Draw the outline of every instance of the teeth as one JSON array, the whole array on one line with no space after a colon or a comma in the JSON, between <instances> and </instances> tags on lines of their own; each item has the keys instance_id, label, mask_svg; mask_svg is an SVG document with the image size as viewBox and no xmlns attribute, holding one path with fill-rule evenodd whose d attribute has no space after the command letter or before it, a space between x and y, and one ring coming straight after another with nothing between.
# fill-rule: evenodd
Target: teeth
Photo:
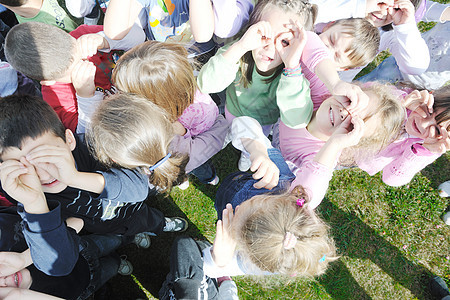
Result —
<instances>
[{"instance_id":1,"label":"teeth","mask_svg":"<svg viewBox=\"0 0 450 300\"><path fill-rule=\"evenodd\" d=\"M15 285L18 286L18 276L16 272L14 275L14 277Z\"/></svg>"},{"instance_id":2,"label":"teeth","mask_svg":"<svg viewBox=\"0 0 450 300\"><path fill-rule=\"evenodd\" d=\"M334 119L331 107L330 110L330 119L333 126L334 126Z\"/></svg>"}]
</instances>

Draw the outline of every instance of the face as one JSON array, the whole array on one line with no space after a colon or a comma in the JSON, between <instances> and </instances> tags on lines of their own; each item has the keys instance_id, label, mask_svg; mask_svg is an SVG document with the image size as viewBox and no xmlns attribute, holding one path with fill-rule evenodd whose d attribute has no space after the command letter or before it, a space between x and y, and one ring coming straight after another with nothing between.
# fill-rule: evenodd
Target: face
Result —
<instances>
[{"instance_id":1,"label":"face","mask_svg":"<svg viewBox=\"0 0 450 300\"><path fill-rule=\"evenodd\" d=\"M352 64L352 63L348 56L348 51L346 51L351 45L353 37L343 33L343 29L342 25L335 25L328 28L321 34L319 36L324 44L326 45L331 54L332 58L335 62L338 67L337 71L341 71L345 69Z\"/></svg>"},{"instance_id":2,"label":"face","mask_svg":"<svg viewBox=\"0 0 450 300\"><path fill-rule=\"evenodd\" d=\"M7 148L1 157L2 161L11 160L15 160L19 161L21 157L26 157L27 154L39 146L46 145L50 145L68 149L71 151L75 148L76 142L71 130L66 130L66 143L61 138L56 136L52 133L48 132L34 139L30 138L25 138L22 142L22 149L14 147ZM41 182L43 192L48 193L58 193L64 190L67 186L67 185L59 181L42 168L35 166L36 172Z\"/></svg>"},{"instance_id":3,"label":"face","mask_svg":"<svg viewBox=\"0 0 450 300\"><path fill-rule=\"evenodd\" d=\"M32 283L32 279L30 273L28 269L23 269L13 274L8 276L4 276L0 277L0 287L14 287L26 289L29 289Z\"/></svg>"},{"instance_id":4,"label":"face","mask_svg":"<svg viewBox=\"0 0 450 300\"><path fill-rule=\"evenodd\" d=\"M388 24L393 23L392 16L388 13L388 9L394 5L394 0L382 0L384 1L376 0L366 0L366 19L370 22L376 27L381 27Z\"/></svg>"},{"instance_id":5,"label":"face","mask_svg":"<svg viewBox=\"0 0 450 300\"><path fill-rule=\"evenodd\" d=\"M340 102L338 102L334 96L332 96L323 102L317 111L311 122L314 123L311 129L309 124L308 129L313 135L322 140L327 141L339 126L347 117L351 117L348 112ZM377 125L377 119L375 116L367 118L372 115L377 108L379 99L374 93L369 91L365 93L369 96L369 104L359 115L365 122L364 136L369 136L374 133Z\"/></svg>"},{"instance_id":6,"label":"face","mask_svg":"<svg viewBox=\"0 0 450 300\"><path fill-rule=\"evenodd\" d=\"M252 51L252 54L258 73L264 76L268 76L272 75L277 67L282 64L282 60L279 54L276 50L275 43L277 37L284 33L288 33L290 31L284 25L293 24L296 20L300 21L299 17L292 13L287 13L276 7L269 4L264 10L260 21L266 21L270 23L272 32L272 39L270 43L264 47L258 48Z\"/></svg>"},{"instance_id":7,"label":"face","mask_svg":"<svg viewBox=\"0 0 450 300\"><path fill-rule=\"evenodd\" d=\"M450 124L450 120L447 120L439 124L437 124L435 117L444 110L441 109L430 114L427 109L423 109L427 114L426 119L421 116L415 111L412 112L407 119L405 126L406 132L410 135L424 140L429 139L435 139L441 135L440 131L440 127L447 128Z\"/></svg>"}]
</instances>

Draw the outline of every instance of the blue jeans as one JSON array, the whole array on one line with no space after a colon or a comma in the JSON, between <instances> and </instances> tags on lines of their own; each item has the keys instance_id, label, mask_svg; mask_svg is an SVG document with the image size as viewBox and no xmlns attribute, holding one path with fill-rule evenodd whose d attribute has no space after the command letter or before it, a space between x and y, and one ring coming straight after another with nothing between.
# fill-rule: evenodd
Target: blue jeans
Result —
<instances>
[{"instance_id":1,"label":"blue jeans","mask_svg":"<svg viewBox=\"0 0 450 300\"><path fill-rule=\"evenodd\" d=\"M367 74L357 79L357 81L363 82L380 81L386 82L393 83L403 80L403 77L401 73L394 57L390 56L377 66L374 70Z\"/></svg>"},{"instance_id":2,"label":"blue jeans","mask_svg":"<svg viewBox=\"0 0 450 300\"><path fill-rule=\"evenodd\" d=\"M189 174L193 175L198 178L201 182L206 184L213 180L216 176L216 173L215 168L211 161L212 160L209 160L205 162L205 163L191 171Z\"/></svg>"},{"instance_id":3,"label":"blue jeans","mask_svg":"<svg viewBox=\"0 0 450 300\"><path fill-rule=\"evenodd\" d=\"M269 158L276 164L280 171L279 181L277 186L270 190L262 188L263 189L258 189L253 186L258 180L253 179L252 174L245 172L236 172L229 175L223 180L216 194L215 203L215 207L217 211L219 219L222 219L222 213L227 203L231 203L234 208L241 204L243 202L257 195L268 193L279 194L284 192L289 189L291 182L295 179L295 175L290 170L279 150L274 148L268 149Z\"/></svg>"}]
</instances>

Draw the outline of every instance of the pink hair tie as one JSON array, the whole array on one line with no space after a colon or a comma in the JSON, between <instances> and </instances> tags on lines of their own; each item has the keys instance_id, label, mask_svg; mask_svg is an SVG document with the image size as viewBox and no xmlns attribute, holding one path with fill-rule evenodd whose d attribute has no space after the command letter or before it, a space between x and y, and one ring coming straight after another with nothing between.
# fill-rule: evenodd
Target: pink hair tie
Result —
<instances>
[{"instance_id":1,"label":"pink hair tie","mask_svg":"<svg viewBox=\"0 0 450 300\"><path fill-rule=\"evenodd\" d=\"M305 203L305 199L301 198L298 198L296 202L296 205L300 206L298 207L303 207L304 203Z\"/></svg>"}]
</instances>

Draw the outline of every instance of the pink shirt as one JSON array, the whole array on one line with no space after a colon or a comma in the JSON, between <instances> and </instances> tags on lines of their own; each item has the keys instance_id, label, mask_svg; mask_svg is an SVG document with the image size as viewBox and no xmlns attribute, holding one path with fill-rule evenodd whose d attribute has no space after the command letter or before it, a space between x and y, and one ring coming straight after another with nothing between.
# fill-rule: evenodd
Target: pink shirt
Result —
<instances>
[{"instance_id":1,"label":"pink shirt","mask_svg":"<svg viewBox=\"0 0 450 300\"><path fill-rule=\"evenodd\" d=\"M182 115L177 120L185 127L187 131L184 137L187 138L197 135L206 131L211 128L216 120L219 113L218 107L212 99L208 94L204 94L197 90L194 99L194 103L185 109Z\"/></svg>"}]
</instances>

